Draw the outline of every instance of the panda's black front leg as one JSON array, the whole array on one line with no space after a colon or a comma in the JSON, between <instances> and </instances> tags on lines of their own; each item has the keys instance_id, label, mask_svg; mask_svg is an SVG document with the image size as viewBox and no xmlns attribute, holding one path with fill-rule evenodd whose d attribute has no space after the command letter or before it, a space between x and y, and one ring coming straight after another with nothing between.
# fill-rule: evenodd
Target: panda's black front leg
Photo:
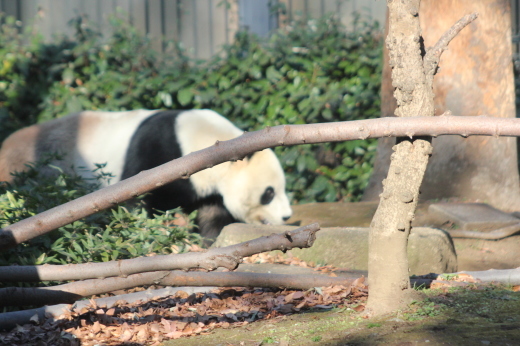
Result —
<instances>
[{"instance_id":1,"label":"panda's black front leg","mask_svg":"<svg viewBox=\"0 0 520 346\"><path fill-rule=\"evenodd\" d=\"M211 245L215 240L225 226L236 221L229 212L223 205L214 204L202 205L198 210L197 222L201 236L205 238L204 245Z\"/></svg>"}]
</instances>

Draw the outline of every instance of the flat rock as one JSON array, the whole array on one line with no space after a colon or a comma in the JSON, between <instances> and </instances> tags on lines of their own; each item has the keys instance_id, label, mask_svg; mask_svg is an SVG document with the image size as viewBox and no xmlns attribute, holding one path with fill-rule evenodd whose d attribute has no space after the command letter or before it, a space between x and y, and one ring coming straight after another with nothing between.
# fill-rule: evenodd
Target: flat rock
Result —
<instances>
[{"instance_id":1,"label":"flat rock","mask_svg":"<svg viewBox=\"0 0 520 346\"><path fill-rule=\"evenodd\" d=\"M352 227L335 227L323 228L318 232L316 240L313 246L307 249L293 249L287 255L293 255L305 261L323 265L329 265L350 270L367 270L368 262L368 228ZM457 257L450 237L446 232L438 229L418 227L413 229L409 239L408 252L410 274L417 275L432 273L448 273L457 271ZM230 224L224 228L212 247L224 247L274 233L279 233L297 228L293 226L274 226L242 224ZM282 254L279 250L275 252Z\"/></svg>"},{"instance_id":2,"label":"flat rock","mask_svg":"<svg viewBox=\"0 0 520 346\"><path fill-rule=\"evenodd\" d=\"M361 202L351 203L335 202L311 203L296 205L292 206L293 210L293 214L287 223L293 225L307 225L315 222L319 222L321 227L369 227L372 218L378 206L378 202Z\"/></svg>"},{"instance_id":3,"label":"flat rock","mask_svg":"<svg viewBox=\"0 0 520 346\"><path fill-rule=\"evenodd\" d=\"M460 229L470 231L490 232L500 228L519 223L520 220L512 215L501 211L483 203L436 203L430 205L428 209L429 214L433 221L439 224L454 224Z\"/></svg>"},{"instance_id":4,"label":"flat rock","mask_svg":"<svg viewBox=\"0 0 520 346\"><path fill-rule=\"evenodd\" d=\"M493 269L507 269L520 267L520 256L517 255L520 248L520 235L516 235L497 240L490 240L467 238L452 238L457 252L458 269L475 271ZM294 225L303 225L318 221L322 227L368 227L379 202L335 202L333 203L313 203L297 205L293 205L293 215L288 223ZM450 230L447 225L443 225L444 221L430 216L429 206L438 202L423 201L419 203L413 223L413 227L429 227Z\"/></svg>"}]
</instances>

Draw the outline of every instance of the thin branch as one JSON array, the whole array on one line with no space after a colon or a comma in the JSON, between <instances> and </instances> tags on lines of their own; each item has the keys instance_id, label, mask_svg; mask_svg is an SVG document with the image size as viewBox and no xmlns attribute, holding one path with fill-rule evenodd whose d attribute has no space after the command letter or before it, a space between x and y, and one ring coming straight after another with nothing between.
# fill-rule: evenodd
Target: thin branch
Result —
<instances>
[{"instance_id":1,"label":"thin branch","mask_svg":"<svg viewBox=\"0 0 520 346\"><path fill-rule=\"evenodd\" d=\"M478 117L468 116L442 116L440 117L386 118L319 124L297 125L283 125L249 133L228 141L219 142L211 147L190 154L107 187L9 226L0 231L0 250L12 247L97 212L108 208L178 179L188 177L194 173L229 160L238 160L253 152L272 147L281 146L354 140L370 138L391 137L435 136L448 134L504 136L520 136L520 119Z\"/></svg>"},{"instance_id":2,"label":"thin branch","mask_svg":"<svg viewBox=\"0 0 520 346\"><path fill-rule=\"evenodd\" d=\"M132 293L109 297L87 300L81 300L77 301L72 304L61 304L46 306L39 308L10 312L0 313L0 330L9 330L19 325L29 324L36 315L39 321L43 321L49 317L55 320L59 319L62 315L69 313L73 310L77 311L92 305L92 300L98 306L105 306L108 308L120 303L134 303L138 301L147 302L147 301L175 295L176 292L183 291L189 294L202 292L207 293L216 287L179 287L175 288L169 287L161 289L141 291Z\"/></svg>"},{"instance_id":3,"label":"thin branch","mask_svg":"<svg viewBox=\"0 0 520 346\"><path fill-rule=\"evenodd\" d=\"M465 16L458 21L449 29L445 32L433 47L428 50L424 58L424 69L426 76L432 78L436 71L443 51L447 49L448 45L451 41L459 32L473 21L478 17L478 13L473 13Z\"/></svg>"},{"instance_id":4,"label":"thin branch","mask_svg":"<svg viewBox=\"0 0 520 346\"><path fill-rule=\"evenodd\" d=\"M0 266L0 282L57 281L65 281L103 278L117 276L126 276L137 273L155 271L180 269L184 270L201 268L210 271L222 267L233 271L244 258L256 254L276 250L286 251L295 248L308 248L315 242L316 233L320 228L316 222L284 233L273 234L230 246L210 249L205 252L193 252L181 254L162 255L99 263L93 263L62 265L20 266ZM7 289L0 289L0 296L2 291Z\"/></svg>"},{"instance_id":5,"label":"thin branch","mask_svg":"<svg viewBox=\"0 0 520 346\"><path fill-rule=\"evenodd\" d=\"M80 298L113 291L154 284L164 286L185 286L250 287L266 287L300 289L308 289L314 287L318 287L338 285L348 286L355 280L351 278L331 277L319 274L313 275L300 275L278 274L234 272L195 272L173 271L159 271L139 274L134 274L124 278L120 277L79 281L56 286L40 288L25 288L19 287L0 290L0 306L13 306L38 305L64 303L71 303Z\"/></svg>"},{"instance_id":6,"label":"thin branch","mask_svg":"<svg viewBox=\"0 0 520 346\"><path fill-rule=\"evenodd\" d=\"M492 269L484 271L463 271L455 274L465 274L469 275L473 278L481 282L488 283L500 283L506 285L520 285L520 267L516 268L502 270Z\"/></svg>"}]
</instances>

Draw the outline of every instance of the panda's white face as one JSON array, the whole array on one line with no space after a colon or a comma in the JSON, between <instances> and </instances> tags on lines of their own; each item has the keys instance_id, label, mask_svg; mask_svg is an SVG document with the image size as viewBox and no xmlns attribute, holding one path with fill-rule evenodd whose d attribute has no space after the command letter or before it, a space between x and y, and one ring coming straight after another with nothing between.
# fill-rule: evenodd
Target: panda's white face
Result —
<instances>
[{"instance_id":1,"label":"panda's white face","mask_svg":"<svg viewBox=\"0 0 520 346\"><path fill-rule=\"evenodd\" d=\"M266 224L279 225L284 223L292 214L292 212L288 198L285 192L285 178L284 173L277 158L272 150L268 149L255 153L251 158L232 163L229 172L219 185L218 189L220 190L224 198L224 203L226 207L236 219L247 223L258 224Z\"/></svg>"}]
</instances>

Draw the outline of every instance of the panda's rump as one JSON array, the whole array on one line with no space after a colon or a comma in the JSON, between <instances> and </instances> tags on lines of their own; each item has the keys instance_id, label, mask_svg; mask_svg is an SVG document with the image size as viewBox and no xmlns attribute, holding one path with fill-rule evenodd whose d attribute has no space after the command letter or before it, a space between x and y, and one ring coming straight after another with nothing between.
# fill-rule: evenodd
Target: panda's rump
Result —
<instances>
[{"instance_id":1,"label":"panda's rump","mask_svg":"<svg viewBox=\"0 0 520 346\"><path fill-rule=\"evenodd\" d=\"M30 126L32 127L25 128L9 136L3 143L0 152L0 181L12 182L12 177L11 173L16 171L19 172L24 170L27 162L32 162L36 161L36 144L38 136L39 128L35 126Z\"/></svg>"},{"instance_id":2,"label":"panda's rump","mask_svg":"<svg viewBox=\"0 0 520 346\"><path fill-rule=\"evenodd\" d=\"M72 174L73 159L74 155L73 151L76 146L76 140L79 130L79 114L77 113L62 118L56 119L46 123L34 125L21 129L10 135L3 143L0 152L0 179L6 181L11 181L11 173L17 171L21 171L25 170L27 164L37 162L48 158L49 154L60 154L63 160L54 163ZM49 174L56 171L50 168L48 169L43 168L43 174Z\"/></svg>"}]
</instances>

